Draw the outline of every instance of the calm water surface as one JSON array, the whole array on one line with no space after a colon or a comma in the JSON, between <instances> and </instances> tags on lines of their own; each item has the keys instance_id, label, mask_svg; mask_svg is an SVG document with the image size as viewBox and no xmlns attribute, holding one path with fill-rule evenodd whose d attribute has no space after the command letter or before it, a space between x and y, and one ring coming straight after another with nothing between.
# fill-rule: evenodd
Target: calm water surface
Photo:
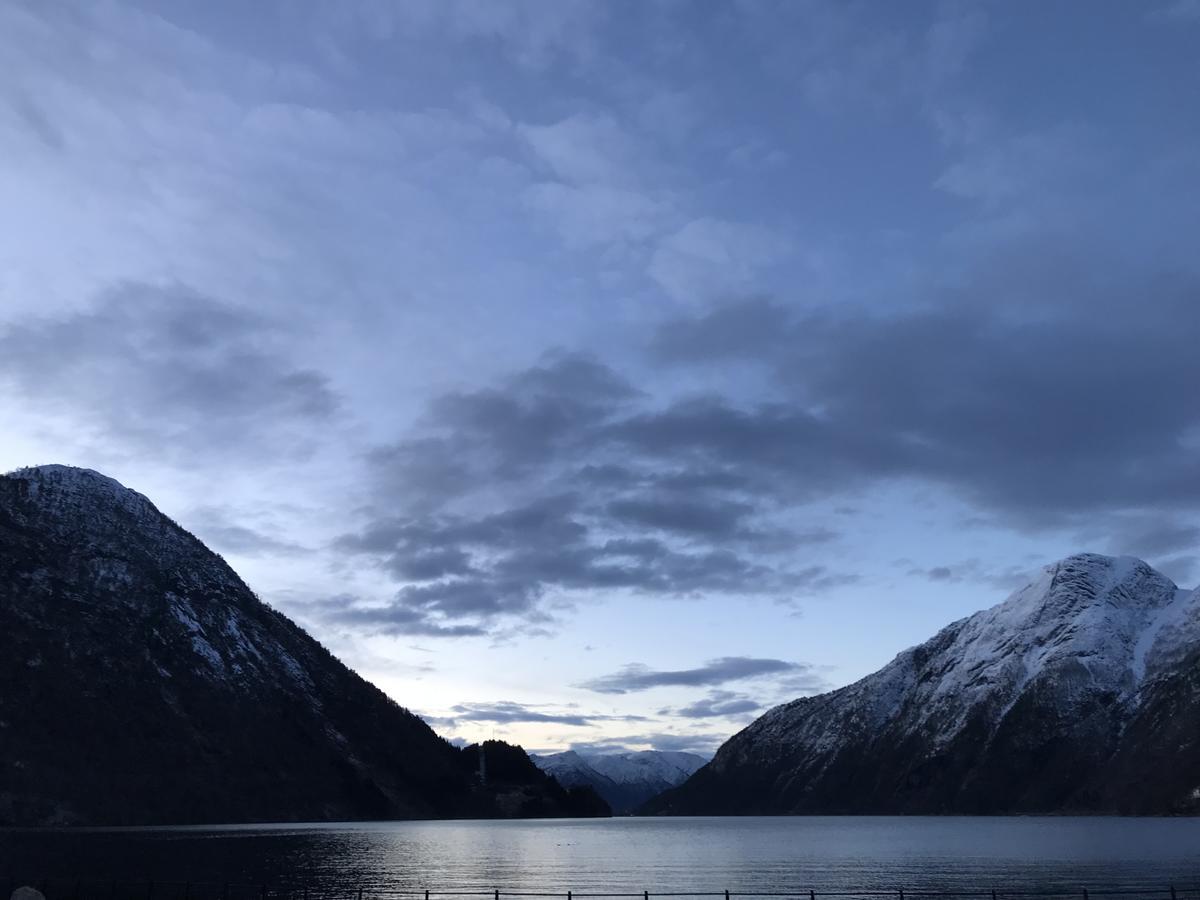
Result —
<instances>
[{"instance_id":1,"label":"calm water surface","mask_svg":"<svg viewBox=\"0 0 1200 900\"><path fill-rule=\"evenodd\" d=\"M787 891L872 889L1005 890L1058 888L1082 894L1082 889L1178 885L1181 897L1200 898L1200 819L1035 818L803 817L422 822L206 828L0 831L0 878L82 880L81 897L147 896L132 884L155 880L154 900L183 897L182 881L311 886L313 890L353 891L354 886L415 890L636 891ZM196 884L187 889L192 900L218 891ZM113 891L113 879L126 884Z\"/></svg>"}]
</instances>

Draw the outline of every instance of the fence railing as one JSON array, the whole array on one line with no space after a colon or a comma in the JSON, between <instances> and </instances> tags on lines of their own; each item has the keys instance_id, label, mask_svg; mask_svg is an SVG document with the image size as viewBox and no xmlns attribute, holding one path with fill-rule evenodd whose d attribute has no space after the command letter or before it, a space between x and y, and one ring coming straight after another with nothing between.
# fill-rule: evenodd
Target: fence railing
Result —
<instances>
[{"instance_id":1,"label":"fence railing","mask_svg":"<svg viewBox=\"0 0 1200 900\"><path fill-rule=\"evenodd\" d=\"M600 892L593 891L457 890L414 889L361 882L340 882L336 884L278 882L268 883L203 880L186 881L87 879L8 879L0 882L0 900L7 900L18 887L29 886L39 891L49 900L443 900L447 898L478 898L484 900L657 900L661 898L717 898L724 900L870 900L1023 900L1034 897L1049 900L1092 900L1115 897L1149 900L1200 900L1200 881L1188 886L1095 887L1028 889L1015 888L955 889L802 889L782 891L715 890L711 891L664 891L656 890Z\"/></svg>"}]
</instances>

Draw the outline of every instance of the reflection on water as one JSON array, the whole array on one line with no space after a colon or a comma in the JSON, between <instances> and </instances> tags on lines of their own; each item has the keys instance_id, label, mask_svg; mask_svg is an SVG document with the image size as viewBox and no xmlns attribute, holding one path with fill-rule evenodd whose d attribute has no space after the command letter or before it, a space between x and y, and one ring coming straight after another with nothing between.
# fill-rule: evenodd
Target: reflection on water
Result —
<instances>
[{"instance_id":1,"label":"reflection on water","mask_svg":"<svg viewBox=\"0 0 1200 900\"><path fill-rule=\"evenodd\" d=\"M27 881L49 876L68 886L80 879L80 897L128 896L165 898L218 896L221 882L309 887L313 895L334 890L353 898L358 886L411 890L642 891L785 891L879 889L978 891L1056 888L1081 896L1083 887L1178 887L1180 897L1200 898L1200 819L1034 818L802 817L428 822L205 828L0 831L0 876ZM65 887L51 893L73 896Z\"/></svg>"}]
</instances>

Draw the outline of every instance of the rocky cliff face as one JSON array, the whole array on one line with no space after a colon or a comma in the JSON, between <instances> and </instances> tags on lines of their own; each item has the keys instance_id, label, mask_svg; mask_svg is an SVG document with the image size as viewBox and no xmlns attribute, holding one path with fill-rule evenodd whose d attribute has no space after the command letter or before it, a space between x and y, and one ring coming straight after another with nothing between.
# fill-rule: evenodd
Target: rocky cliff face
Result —
<instances>
[{"instance_id":1,"label":"rocky cliff face","mask_svg":"<svg viewBox=\"0 0 1200 900\"><path fill-rule=\"evenodd\" d=\"M1118 813L1163 814L1200 811L1200 592L1183 590L1139 560L1083 554L1047 567L1037 579L1001 604L949 625L926 643L903 652L885 668L848 687L774 708L722 746L711 763L680 787L651 802L645 811L676 814L759 813Z\"/></svg>"},{"instance_id":2,"label":"rocky cliff face","mask_svg":"<svg viewBox=\"0 0 1200 900\"><path fill-rule=\"evenodd\" d=\"M437 736L425 723L356 675L286 617L259 601L222 559L158 511L146 498L93 471L48 465L0 476L0 824L81 823L126 824L354 819L505 814L512 803L476 782L473 760ZM575 814L579 803L530 765L523 786L540 815Z\"/></svg>"}]
</instances>

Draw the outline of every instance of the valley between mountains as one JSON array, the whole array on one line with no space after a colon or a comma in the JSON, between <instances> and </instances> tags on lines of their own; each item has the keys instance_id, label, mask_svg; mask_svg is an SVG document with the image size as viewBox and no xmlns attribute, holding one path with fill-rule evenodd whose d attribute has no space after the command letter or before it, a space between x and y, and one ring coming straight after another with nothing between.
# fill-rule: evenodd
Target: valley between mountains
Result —
<instances>
[{"instance_id":1,"label":"valley between mountains","mask_svg":"<svg viewBox=\"0 0 1200 900\"><path fill-rule=\"evenodd\" d=\"M730 738L709 762L690 754L644 753L594 756L569 752L530 758L520 747L487 742L487 780L478 778L479 747L453 747L421 720L346 667L300 627L261 601L225 562L141 495L98 473L64 466L40 466L0 477L0 824L143 824L535 816L768 814L1061 813L1169 815L1200 813L1200 591L1182 589L1138 559L1081 554L1047 567L1005 602L956 622L855 684L776 707Z\"/></svg>"}]
</instances>

